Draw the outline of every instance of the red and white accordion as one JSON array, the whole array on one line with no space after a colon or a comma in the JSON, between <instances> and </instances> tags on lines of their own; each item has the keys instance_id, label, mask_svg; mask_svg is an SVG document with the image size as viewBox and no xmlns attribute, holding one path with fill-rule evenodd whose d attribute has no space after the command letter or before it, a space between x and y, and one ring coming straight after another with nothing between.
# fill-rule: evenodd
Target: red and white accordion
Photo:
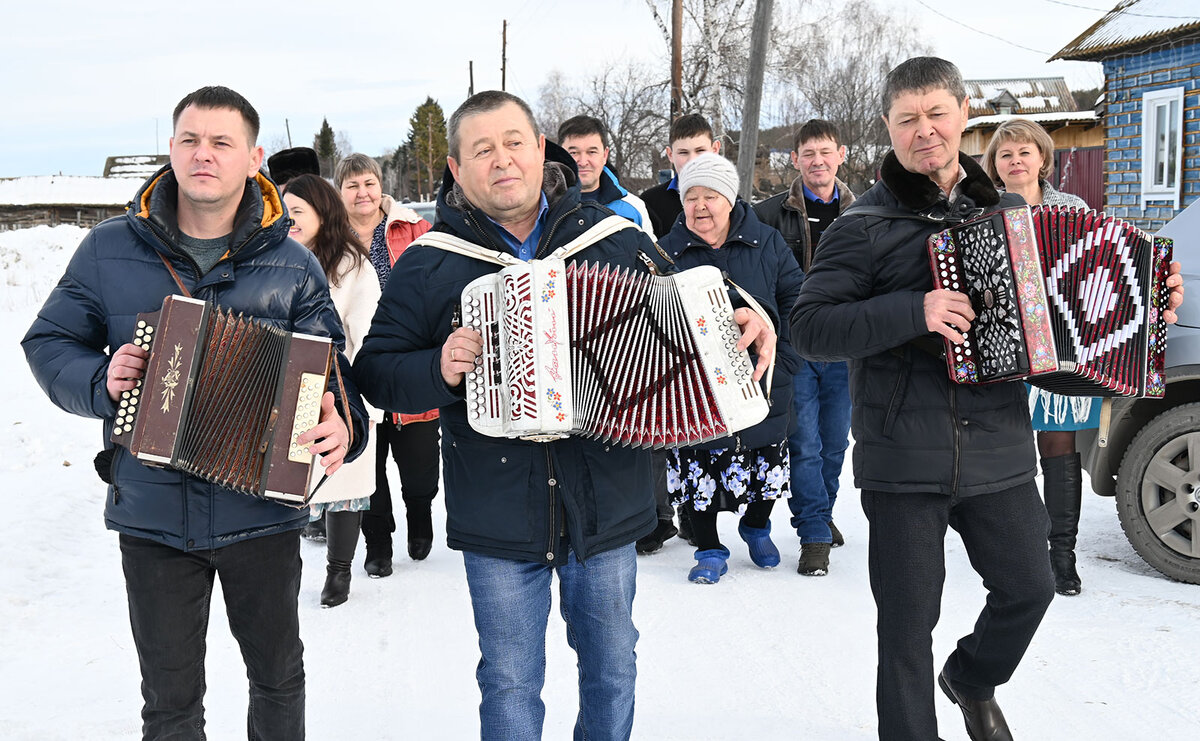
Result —
<instances>
[{"instance_id":1,"label":"red and white accordion","mask_svg":"<svg viewBox=\"0 0 1200 741\"><path fill-rule=\"evenodd\" d=\"M549 440L574 435L635 447L676 447L702 443L752 426L765 418L769 405L752 376L754 369L747 352L735 349L740 336L724 279L716 267L698 267L665 277L557 259L545 259L512 265L471 282L461 294L462 324L482 333L484 346L477 368L465 377L468 420L474 429L488 436Z\"/></svg>"},{"instance_id":2,"label":"red and white accordion","mask_svg":"<svg viewBox=\"0 0 1200 741\"><path fill-rule=\"evenodd\" d=\"M123 392L110 440L127 448L144 464L173 468L245 494L296 505L309 503L313 458L305 446L296 445L296 438L317 424L330 370L332 346L330 339L288 332L259 321L226 311L199 300L176 295L166 297L160 312L138 314L133 343L150 352L146 374L135 389Z\"/></svg>"},{"instance_id":3,"label":"red and white accordion","mask_svg":"<svg viewBox=\"0 0 1200 741\"><path fill-rule=\"evenodd\" d=\"M977 315L961 345L945 340L949 376L958 383L983 383L1023 378L1033 385L1067 395L1160 397L1165 393L1164 368L1166 325L1162 315L1169 295L1165 284L1172 253L1172 241L1152 236L1123 221L1092 210L1050 206L1025 206L998 211L932 235L928 242L936 288L960 291L968 296Z\"/></svg>"}]
</instances>

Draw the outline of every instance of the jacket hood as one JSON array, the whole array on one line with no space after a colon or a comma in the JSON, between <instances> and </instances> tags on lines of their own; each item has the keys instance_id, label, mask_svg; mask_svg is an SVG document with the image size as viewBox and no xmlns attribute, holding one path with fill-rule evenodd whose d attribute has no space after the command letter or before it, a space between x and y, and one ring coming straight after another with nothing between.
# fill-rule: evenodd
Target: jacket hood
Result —
<instances>
[{"instance_id":1,"label":"jacket hood","mask_svg":"<svg viewBox=\"0 0 1200 741\"><path fill-rule=\"evenodd\" d=\"M457 234L478 233L482 230L493 243L493 247L499 249L503 243L490 220L484 212L468 200L448 166L444 169L442 185L437 200L439 222L436 229L447 230ZM562 205L574 205L578 203L580 194L577 170L574 160L564 149L546 139L542 190L552 211Z\"/></svg>"},{"instance_id":2,"label":"jacket hood","mask_svg":"<svg viewBox=\"0 0 1200 741\"><path fill-rule=\"evenodd\" d=\"M608 167L603 167L599 180L596 201L605 204L621 199L628 195L628 191L621 186L616 176Z\"/></svg>"},{"instance_id":3,"label":"jacket hood","mask_svg":"<svg viewBox=\"0 0 1200 741\"><path fill-rule=\"evenodd\" d=\"M262 242L245 250L252 237L264 230L282 230L285 237L289 226L286 208L274 183L261 172L257 172L254 178L247 178L243 195L235 216L229 252L230 256L248 254L256 247L266 243ZM127 206L127 216L133 222L135 229L150 228L159 236L165 238L173 248L178 245L180 232L178 225L178 183L171 166L167 164L145 182L133 199Z\"/></svg>"},{"instance_id":4,"label":"jacket hood","mask_svg":"<svg viewBox=\"0 0 1200 741\"><path fill-rule=\"evenodd\" d=\"M943 192L928 176L906 170L900 163L893 150L888 152L881 167L882 182L902 205L915 211L924 211L938 204ZM999 203L1000 196L982 168L971 157L960 152L957 159L967 175L961 186L961 193L971 199L977 207L989 208Z\"/></svg>"}]
</instances>

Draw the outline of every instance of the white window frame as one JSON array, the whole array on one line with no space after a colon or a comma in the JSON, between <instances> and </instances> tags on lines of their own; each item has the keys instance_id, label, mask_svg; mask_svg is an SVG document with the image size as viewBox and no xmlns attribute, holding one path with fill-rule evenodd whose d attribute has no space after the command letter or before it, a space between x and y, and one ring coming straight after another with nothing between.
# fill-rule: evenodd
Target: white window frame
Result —
<instances>
[{"instance_id":1,"label":"white window frame","mask_svg":"<svg viewBox=\"0 0 1200 741\"><path fill-rule=\"evenodd\" d=\"M1183 145L1183 113L1184 87L1175 87L1144 92L1142 114L1142 169L1141 198L1143 210L1148 201L1171 201L1175 209L1179 209L1184 154ZM1174 168L1170 167L1172 148L1174 152ZM1158 120L1161 112L1164 118L1163 124ZM1174 116L1170 115L1173 106Z\"/></svg>"}]
</instances>

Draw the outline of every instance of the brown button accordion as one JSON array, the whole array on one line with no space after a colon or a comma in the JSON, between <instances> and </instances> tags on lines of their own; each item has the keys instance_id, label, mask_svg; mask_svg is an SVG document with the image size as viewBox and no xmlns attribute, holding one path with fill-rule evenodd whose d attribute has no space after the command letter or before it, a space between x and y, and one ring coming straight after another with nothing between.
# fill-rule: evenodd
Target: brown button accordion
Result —
<instances>
[{"instance_id":1,"label":"brown button accordion","mask_svg":"<svg viewBox=\"0 0 1200 741\"><path fill-rule=\"evenodd\" d=\"M483 335L483 350L475 369L466 375L465 386L468 422L481 434L546 441L575 434L631 447L670 447L692 445L729 435L758 423L767 416L768 403L752 376L754 369L747 352L735 349L741 333L734 319L728 289L719 269L707 265L665 277L557 259L539 259L510 266L471 282L462 293L462 323Z\"/></svg>"},{"instance_id":2,"label":"brown button accordion","mask_svg":"<svg viewBox=\"0 0 1200 741\"><path fill-rule=\"evenodd\" d=\"M332 345L330 339L290 332L195 299L176 295L165 298L161 311L138 315L133 343L150 352L146 374L137 387L122 394L110 440L129 449L144 464L173 468L245 494L297 505L308 502L313 459L306 446L296 445L296 438L317 424L329 373Z\"/></svg>"},{"instance_id":3,"label":"brown button accordion","mask_svg":"<svg viewBox=\"0 0 1200 741\"><path fill-rule=\"evenodd\" d=\"M966 293L977 315L961 344L945 341L950 378L959 383L984 383L1024 378L1033 385L1067 395L1161 397L1165 392L1163 369L1167 326L1163 318L1169 292L1165 284L1172 253L1172 240L1152 236L1123 221L1092 210L1050 206L1025 206L998 211L930 236L929 244L935 287Z\"/></svg>"}]
</instances>

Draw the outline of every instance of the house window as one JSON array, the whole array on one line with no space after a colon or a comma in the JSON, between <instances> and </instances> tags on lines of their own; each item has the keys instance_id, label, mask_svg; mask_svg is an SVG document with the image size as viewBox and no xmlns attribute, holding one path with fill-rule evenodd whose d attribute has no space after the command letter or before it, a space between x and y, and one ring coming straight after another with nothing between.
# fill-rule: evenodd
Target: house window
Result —
<instances>
[{"instance_id":1,"label":"house window","mask_svg":"<svg viewBox=\"0 0 1200 741\"><path fill-rule=\"evenodd\" d=\"M1142 196L1143 206L1147 200L1169 200L1178 209L1182 166L1183 87L1145 92L1143 97L1142 156Z\"/></svg>"}]
</instances>

